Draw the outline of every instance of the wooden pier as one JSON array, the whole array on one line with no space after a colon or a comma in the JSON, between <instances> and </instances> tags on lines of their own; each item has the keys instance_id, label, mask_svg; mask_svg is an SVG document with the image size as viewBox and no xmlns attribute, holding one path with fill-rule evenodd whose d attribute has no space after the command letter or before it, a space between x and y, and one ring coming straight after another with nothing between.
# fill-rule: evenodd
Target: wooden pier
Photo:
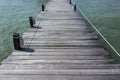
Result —
<instances>
[{"instance_id":1,"label":"wooden pier","mask_svg":"<svg viewBox=\"0 0 120 80\"><path fill-rule=\"evenodd\" d=\"M23 49L21 51L17 50L16 50L6 59L1 63L0 70L0 80L120 80L120 64L115 63L109 56L109 54L104 49L102 45L94 32L91 32L89 28L84 21L79 15L78 13L74 11L74 8L70 5L69 4L68 0L50 0L46 6L46 7L45 11L42 11L38 16L36 24L35 23L35 28L30 28L28 32L25 32L23 36L25 45Z\"/></svg>"}]
</instances>

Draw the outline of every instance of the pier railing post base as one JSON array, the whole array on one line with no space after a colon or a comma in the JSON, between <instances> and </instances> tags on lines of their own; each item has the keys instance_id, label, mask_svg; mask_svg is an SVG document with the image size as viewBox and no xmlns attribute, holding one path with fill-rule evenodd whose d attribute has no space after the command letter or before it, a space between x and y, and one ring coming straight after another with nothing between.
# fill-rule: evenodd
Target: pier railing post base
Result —
<instances>
[{"instance_id":1,"label":"pier railing post base","mask_svg":"<svg viewBox=\"0 0 120 80\"><path fill-rule=\"evenodd\" d=\"M76 11L77 8L75 3L74 7L74 11Z\"/></svg>"},{"instance_id":2,"label":"pier railing post base","mask_svg":"<svg viewBox=\"0 0 120 80\"><path fill-rule=\"evenodd\" d=\"M13 41L15 50L21 50L23 45L23 40L20 36L19 33L14 33L13 36Z\"/></svg>"},{"instance_id":3,"label":"pier railing post base","mask_svg":"<svg viewBox=\"0 0 120 80\"><path fill-rule=\"evenodd\" d=\"M31 16L29 17L30 27L33 28L34 27L35 21L33 17Z\"/></svg>"},{"instance_id":4,"label":"pier railing post base","mask_svg":"<svg viewBox=\"0 0 120 80\"><path fill-rule=\"evenodd\" d=\"M46 5L42 4L42 11L45 11L45 6Z\"/></svg>"},{"instance_id":5,"label":"pier railing post base","mask_svg":"<svg viewBox=\"0 0 120 80\"><path fill-rule=\"evenodd\" d=\"M71 0L69 0L69 4L72 4Z\"/></svg>"}]
</instances>

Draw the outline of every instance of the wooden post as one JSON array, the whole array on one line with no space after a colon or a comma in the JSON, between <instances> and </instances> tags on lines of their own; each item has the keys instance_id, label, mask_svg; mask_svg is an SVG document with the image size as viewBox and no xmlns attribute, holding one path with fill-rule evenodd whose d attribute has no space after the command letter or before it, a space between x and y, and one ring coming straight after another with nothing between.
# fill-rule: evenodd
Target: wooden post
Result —
<instances>
[{"instance_id":1,"label":"wooden post","mask_svg":"<svg viewBox=\"0 0 120 80\"><path fill-rule=\"evenodd\" d=\"M32 15L30 18L29 16L30 27L33 28L34 26L34 21Z\"/></svg>"},{"instance_id":2,"label":"wooden post","mask_svg":"<svg viewBox=\"0 0 120 80\"><path fill-rule=\"evenodd\" d=\"M69 4L72 4L71 0L69 0Z\"/></svg>"},{"instance_id":3,"label":"wooden post","mask_svg":"<svg viewBox=\"0 0 120 80\"><path fill-rule=\"evenodd\" d=\"M14 33L13 36L13 41L15 50L20 50L21 48L20 41L20 37L19 33Z\"/></svg>"},{"instance_id":4,"label":"wooden post","mask_svg":"<svg viewBox=\"0 0 120 80\"><path fill-rule=\"evenodd\" d=\"M45 6L46 5L42 4L42 11L45 11Z\"/></svg>"},{"instance_id":5,"label":"wooden post","mask_svg":"<svg viewBox=\"0 0 120 80\"><path fill-rule=\"evenodd\" d=\"M76 3L74 6L74 11L76 11Z\"/></svg>"}]
</instances>

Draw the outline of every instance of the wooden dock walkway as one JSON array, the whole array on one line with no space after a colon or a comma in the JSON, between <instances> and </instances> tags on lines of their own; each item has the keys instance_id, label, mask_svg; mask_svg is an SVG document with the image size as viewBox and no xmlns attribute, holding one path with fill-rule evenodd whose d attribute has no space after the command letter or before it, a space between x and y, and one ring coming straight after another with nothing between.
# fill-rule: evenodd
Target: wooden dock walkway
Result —
<instances>
[{"instance_id":1,"label":"wooden dock walkway","mask_svg":"<svg viewBox=\"0 0 120 80\"><path fill-rule=\"evenodd\" d=\"M16 51L16 50L5 60L1 63L0 70L0 80L120 80L120 64L116 64L109 56L107 52L108 51L105 51L102 45L99 41L95 33L90 31L83 19L79 16L77 12L75 12L71 6L67 1L68 0L50 0L46 6L46 8L44 12L42 12L38 15L36 27L39 27L37 28L32 28L27 32L23 34L25 44L25 48L20 51Z\"/></svg>"}]
</instances>

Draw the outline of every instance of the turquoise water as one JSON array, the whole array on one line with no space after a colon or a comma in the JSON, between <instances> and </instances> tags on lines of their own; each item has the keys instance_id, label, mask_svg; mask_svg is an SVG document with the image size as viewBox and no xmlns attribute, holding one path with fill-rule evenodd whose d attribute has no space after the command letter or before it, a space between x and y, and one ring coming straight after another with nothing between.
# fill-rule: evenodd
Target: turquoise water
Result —
<instances>
[{"instance_id":1,"label":"turquoise water","mask_svg":"<svg viewBox=\"0 0 120 80\"><path fill-rule=\"evenodd\" d=\"M13 34L15 32L17 32L22 34L24 32L28 29L29 25L28 17L31 16L32 16L36 17L37 15L41 10L41 5L42 3L46 3L47 0L0 0L0 55L9 54L13 51L12 33Z\"/></svg>"},{"instance_id":2,"label":"turquoise water","mask_svg":"<svg viewBox=\"0 0 120 80\"><path fill-rule=\"evenodd\" d=\"M85 14L96 27L106 38L113 46L120 54L120 48L119 50L120 46L120 0L73 0Z\"/></svg>"}]
</instances>

